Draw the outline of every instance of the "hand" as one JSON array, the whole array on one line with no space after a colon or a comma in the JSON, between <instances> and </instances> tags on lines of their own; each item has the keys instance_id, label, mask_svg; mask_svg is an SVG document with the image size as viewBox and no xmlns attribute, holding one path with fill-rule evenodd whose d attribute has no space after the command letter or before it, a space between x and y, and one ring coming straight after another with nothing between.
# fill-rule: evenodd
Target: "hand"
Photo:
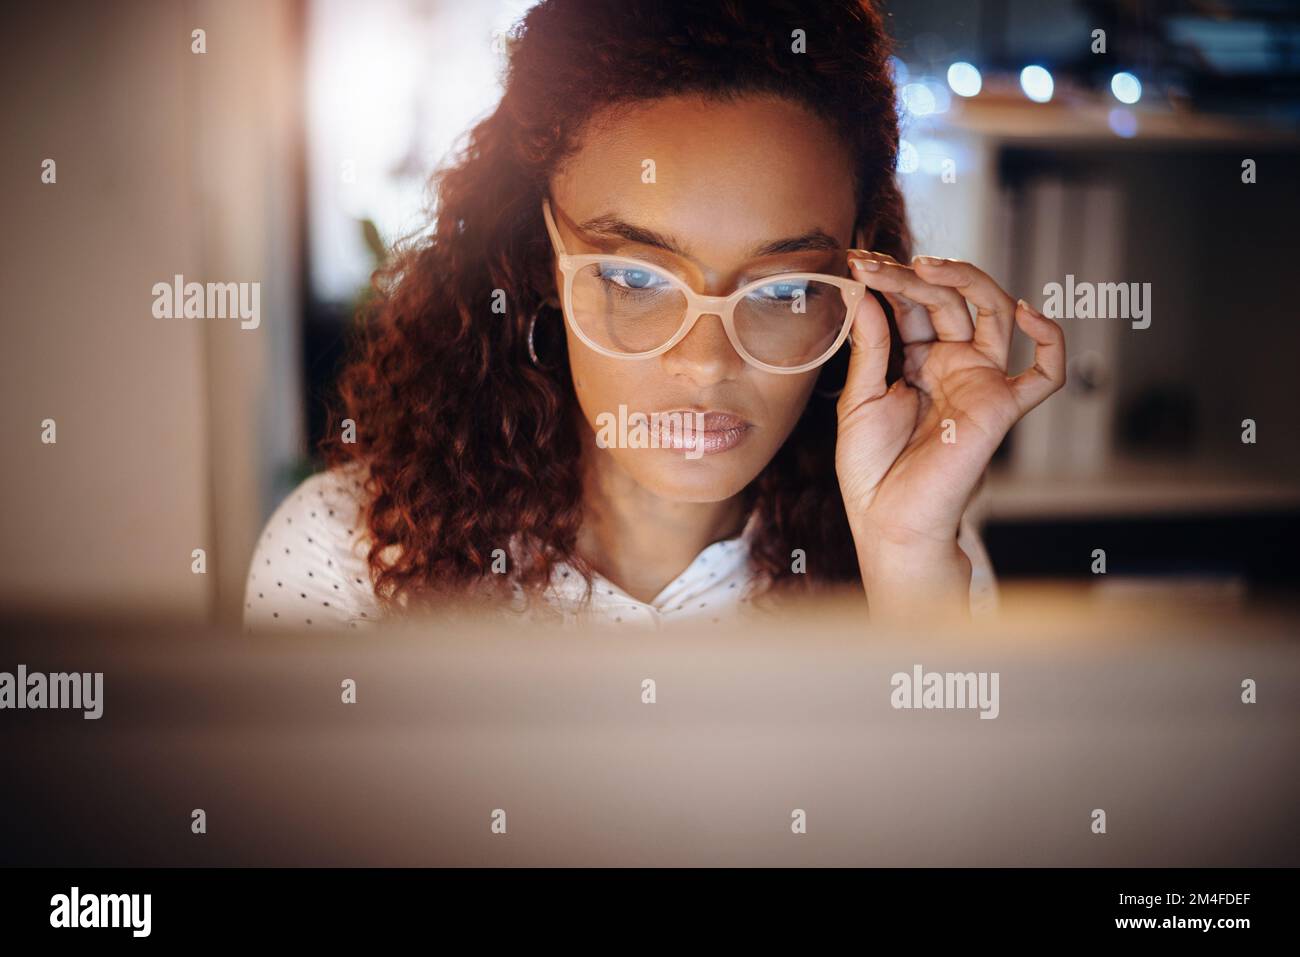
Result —
<instances>
[{"instance_id":1,"label":"hand","mask_svg":"<svg viewBox=\"0 0 1300 957\"><path fill-rule=\"evenodd\" d=\"M883 595L906 583L919 599L927 588L956 589L964 557L955 544L961 517L994 451L1013 424L1065 383L1065 338L1059 325L1012 298L981 270L966 262L919 257L908 267L883 253L850 252L853 276L884 295L893 308L904 348L903 378L886 387L890 335L885 316L874 297L866 296L853 319L851 357L846 384L838 402L837 472L869 597ZM1033 367L1010 377L1006 365L1016 325L1036 342ZM976 307L976 319L972 324L968 302ZM969 588L969 564L965 565L965 587Z\"/></svg>"}]
</instances>

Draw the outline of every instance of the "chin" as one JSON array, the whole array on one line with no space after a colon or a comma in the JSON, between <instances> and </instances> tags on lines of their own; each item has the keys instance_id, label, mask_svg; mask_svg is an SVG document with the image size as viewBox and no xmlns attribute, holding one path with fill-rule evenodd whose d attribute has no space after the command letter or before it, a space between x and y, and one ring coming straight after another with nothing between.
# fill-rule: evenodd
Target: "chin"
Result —
<instances>
[{"instance_id":1,"label":"chin","mask_svg":"<svg viewBox=\"0 0 1300 957\"><path fill-rule=\"evenodd\" d=\"M623 463L623 467L639 485L657 497L674 502L704 503L723 501L741 492L761 470L763 463L753 463L741 460L725 461L730 452L719 455L708 455L695 459L687 459L679 451L655 450L652 454L656 460L647 458Z\"/></svg>"}]
</instances>

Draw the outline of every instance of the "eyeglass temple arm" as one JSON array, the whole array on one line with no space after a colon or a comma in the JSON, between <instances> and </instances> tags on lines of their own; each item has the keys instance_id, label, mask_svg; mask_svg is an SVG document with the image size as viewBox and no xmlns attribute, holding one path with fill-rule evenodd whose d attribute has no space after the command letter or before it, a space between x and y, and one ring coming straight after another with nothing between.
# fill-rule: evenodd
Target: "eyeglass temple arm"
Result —
<instances>
[{"instance_id":1,"label":"eyeglass temple arm","mask_svg":"<svg viewBox=\"0 0 1300 957\"><path fill-rule=\"evenodd\" d=\"M549 197L544 197L542 204L542 210L547 230L554 245L557 252L562 256L568 255L567 254L555 223L550 204Z\"/></svg>"}]
</instances>

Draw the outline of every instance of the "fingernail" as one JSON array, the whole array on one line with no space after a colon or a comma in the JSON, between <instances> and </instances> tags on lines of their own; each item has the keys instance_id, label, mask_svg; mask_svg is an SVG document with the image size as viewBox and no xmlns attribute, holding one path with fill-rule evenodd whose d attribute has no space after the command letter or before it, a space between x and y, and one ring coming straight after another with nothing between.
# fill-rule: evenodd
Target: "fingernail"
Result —
<instances>
[{"instance_id":1,"label":"fingernail","mask_svg":"<svg viewBox=\"0 0 1300 957\"><path fill-rule=\"evenodd\" d=\"M867 271L878 271L880 268L880 264L877 260L863 259L853 259L851 265L859 269Z\"/></svg>"},{"instance_id":2,"label":"fingernail","mask_svg":"<svg viewBox=\"0 0 1300 957\"><path fill-rule=\"evenodd\" d=\"M912 261L929 266L936 266L945 264L945 260L939 257L927 256L914 256Z\"/></svg>"},{"instance_id":3,"label":"fingernail","mask_svg":"<svg viewBox=\"0 0 1300 957\"><path fill-rule=\"evenodd\" d=\"M1022 306L1032 315L1039 318L1044 318L1043 314L1034 307L1025 299L1022 298L1017 301Z\"/></svg>"}]
</instances>

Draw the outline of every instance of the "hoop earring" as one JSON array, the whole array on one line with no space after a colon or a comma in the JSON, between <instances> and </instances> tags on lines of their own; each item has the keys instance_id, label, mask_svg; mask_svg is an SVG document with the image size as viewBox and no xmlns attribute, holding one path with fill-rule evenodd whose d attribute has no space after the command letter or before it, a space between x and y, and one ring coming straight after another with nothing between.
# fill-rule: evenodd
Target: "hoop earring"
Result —
<instances>
[{"instance_id":1,"label":"hoop earring","mask_svg":"<svg viewBox=\"0 0 1300 957\"><path fill-rule=\"evenodd\" d=\"M552 364L543 364L540 360L536 347L535 332L538 317L545 305L538 306L534 311L530 319L527 337L527 344L529 357L533 365L541 371L550 371L556 367Z\"/></svg>"},{"instance_id":2,"label":"hoop earring","mask_svg":"<svg viewBox=\"0 0 1300 957\"><path fill-rule=\"evenodd\" d=\"M537 312L535 311L531 318L528 330L527 340L528 352L532 363L537 369L541 367L535 347L535 329L537 318Z\"/></svg>"}]
</instances>

